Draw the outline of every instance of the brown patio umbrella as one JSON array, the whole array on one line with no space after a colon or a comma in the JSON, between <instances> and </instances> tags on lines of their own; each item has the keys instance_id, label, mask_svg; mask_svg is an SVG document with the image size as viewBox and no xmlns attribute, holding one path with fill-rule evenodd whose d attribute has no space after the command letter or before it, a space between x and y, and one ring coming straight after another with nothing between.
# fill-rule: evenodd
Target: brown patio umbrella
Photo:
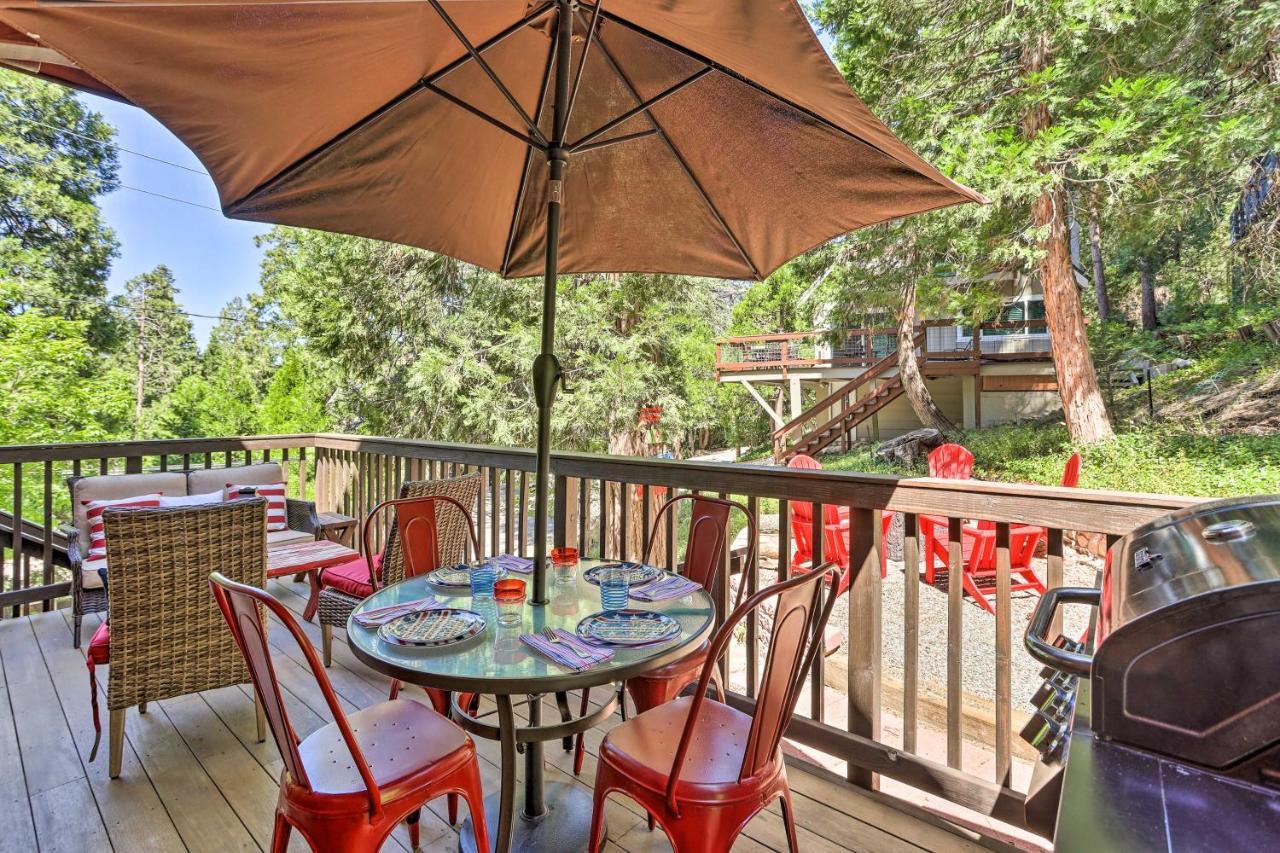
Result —
<instances>
[{"instance_id":1,"label":"brown patio umbrella","mask_svg":"<svg viewBox=\"0 0 1280 853\"><path fill-rule=\"evenodd\" d=\"M596 4L548 0L0 0L0 56L0 63L131 102L154 115L190 147L214 177L227 216L355 234L430 249L512 276L546 275L542 352L534 371L539 417L534 601L544 602L551 403L560 374L554 354L554 282L558 273L624 271L758 279L807 249L854 228L981 197L951 181L909 150L851 92L822 49L794 0L609 0Z\"/></svg>"},{"instance_id":2,"label":"brown patio umbrella","mask_svg":"<svg viewBox=\"0 0 1280 853\"><path fill-rule=\"evenodd\" d=\"M0 0L0 64L131 102L154 115L190 147L212 174L227 216L355 234L432 249L510 276L545 275L541 351L533 369L538 421L534 603L544 603L551 410L561 369L553 353L556 278L558 273L628 271L759 279L804 250L855 228L981 197L948 179L908 149L857 99L828 59L794 0L124 0Z\"/></svg>"}]
</instances>

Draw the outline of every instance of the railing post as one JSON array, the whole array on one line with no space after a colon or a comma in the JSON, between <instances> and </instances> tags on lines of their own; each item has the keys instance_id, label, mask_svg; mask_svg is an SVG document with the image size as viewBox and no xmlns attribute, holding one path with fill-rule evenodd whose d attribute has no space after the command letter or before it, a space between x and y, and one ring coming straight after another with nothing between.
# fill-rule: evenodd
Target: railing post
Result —
<instances>
[{"instance_id":1,"label":"railing post","mask_svg":"<svg viewBox=\"0 0 1280 853\"><path fill-rule=\"evenodd\" d=\"M852 574L848 592L847 731L872 740L879 740L881 716L881 591L880 556L882 545L881 511L849 507L849 570ZM877 786L876 774L849 761L847 765L847 781L872 790Z\"/></svg>"},{"instance_id":2,"label":"railing post","mask_svg":"<svg viewBox=\"0 0 1280 853\"><path fill-rule=\"evenodd\" d=\"M553 530L552 540L554 548L561 548L566 546L568 534L569 506L569 490L567 478L562 475L556 475L554 481L554 497Z\"/></svg>"},{"instance_id":3,"label":"railing post","mask_svg":"<svg viewBox=\"0 0 1280 853\"><path fill-rule=\"evenodd\" d=\"M962 756L963 684L962 677L963 655L963 586L962 519L953 516L948 520L948 550L947 685L946 689L947 703L947 765L955 769L962 769Z\"/></svg>"}]
</instances>

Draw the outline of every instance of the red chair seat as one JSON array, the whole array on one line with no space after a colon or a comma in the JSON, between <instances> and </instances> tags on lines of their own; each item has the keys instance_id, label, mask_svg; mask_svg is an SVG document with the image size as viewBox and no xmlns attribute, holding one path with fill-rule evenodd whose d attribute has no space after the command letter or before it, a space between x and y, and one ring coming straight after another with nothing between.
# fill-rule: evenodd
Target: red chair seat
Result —
<instances>
[{"instance_id":1,"label":"red chair seat","mask_svg":"<svg viewBox=\"0 0 1280 853\"><path fill-rule=\"evenodd\" d=\"M103 622L96 629L90 641L87 651L87 656L90 667L96 665L109 663L110 657L110 628L109 623Z\"/></svg>"},{"instance_id":2,"label":"red chair seat","mask_svg":"<svg viewBox=\"0 0 1280 853\"><path fill-rule=\"evenodd\" d=\"M368 564L363 556L324 570L321 574L320 582L322 587L329 587L361 599L369 597L374 591L370 583ZM374 556L375 570L381 579L382 554Z\"/></svg>"},{"instance_id":3,"label":"red chair seat","mask_svg":"<svg viewBox=\"0 0 1280 853\"><path fill-rule=\"evenodd\" d=\"M413 789L418 775L425 772L435 774L451 772L449 765L456 762L460 766L469 761L474 749L472 742L460 727L421 703L411 699L397 699L351 713L347 718L353 733L385 801L393 800ZM305 738L298 747L313 792L317 794L364 794L365 785L336 724L330 723Z\"/></svg>"},{"instance_id":4,"label":"red chair seat","mask_svg":"<svg viewBox=\"0 0 1280 853\"><path fill-rule=\"evenodd\" d=\"M612 729L602 744L600 758L633 781L659 794L665 794L675 755L692 703L692 697L683 697L645 712ZM708 700L702 704L696 737L692 739L677 785L677 796L683 799L720 799L721 788L736 790L752 719L740 711L719 702Z\"/></svg>"}]
</instances>

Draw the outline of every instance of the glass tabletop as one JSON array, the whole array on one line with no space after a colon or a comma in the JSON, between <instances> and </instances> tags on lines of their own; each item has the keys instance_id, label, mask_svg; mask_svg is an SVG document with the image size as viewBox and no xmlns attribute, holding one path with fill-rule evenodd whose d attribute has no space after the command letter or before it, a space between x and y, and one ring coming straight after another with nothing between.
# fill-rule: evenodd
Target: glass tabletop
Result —
<instances>
[{"instance_id":1,"label":"glass tabletop","mask_svg":"<svg viewBox=\"0 0 1280 853\"><path fill-rule=\"evenodd\" d=\"M582 573L603 561L582 559L571 582L558 583L549 569L547 580L549 603L543 606L524 605L522 622L510 627L499 625L493 600L473 602L468 590L460 592L431 584L422 575L380 590L356 607L354 614L431 595L446 605L472 610L485 618L487 627L478 635L460 643L439 648L420 648L391 645L380 639L377 628L364 628L349 619L347 630L350 645L356 657L380 672L420 686L492 694L548 693L624 680L675 660L711 635L714 619L714 604L709 592L700 589L684 597L654 603L631 601L629 607L663 613L679 622L681 633L668 642L637 648L612 647L614 658L581 672L572 672L530 649L519 636L555 626L573 633L581 620L601 610L599 588L582 578ZM532 575L514 573L510 576L524 579L532 591Z\"/></svg>"}]
</instances>

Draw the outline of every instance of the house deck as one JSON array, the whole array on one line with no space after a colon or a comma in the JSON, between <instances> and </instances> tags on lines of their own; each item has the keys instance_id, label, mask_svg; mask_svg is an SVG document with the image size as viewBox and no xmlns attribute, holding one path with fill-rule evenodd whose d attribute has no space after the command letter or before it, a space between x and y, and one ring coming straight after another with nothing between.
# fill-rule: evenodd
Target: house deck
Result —
<instances>
[{"instance_id":1,"label":"house deck","mask_svg":"<svg viewBox=\"0 0 1280 853\"><path fill-rule=\"evenodd\" d=\"M152 704L146 715L129 711L122 776L108 779L105 739L98 759L88 762L93 733L83 652L72 648L67 613L55 611L0 622L0 787L0 851L223 851L268 849L281 764L273 742L255 743L253 706L248 687L230 687ZM799 819L801 848L808 853L842 850L872 851L979 850L997 846L992 841L890 803L884 796L859 792L836 780L796 765L790 774ZM326 722L327 710L297 650L282 630L272 632L275 660L293 723L302 737ZM348 710L379 702L387 696L388 680L357 663L339 634L330 679ZM609 851L635 853L671 849L661 831L649 833L638 805L617 795L608 803ZM745 851L785 850L787 844L776 804L748 826L733 849ZM422 848L428 850L454 850L455 830L446 824L442 800L423 815ZM498 744L478 740L486 790L498 788ZM547 744L548 778L570 780L571 756L554 744ZM617 717L587 735L588 758L578 783L589 786L594 774L594 752ZM302 608L301 585L272 581L269 589L297 613ZM408 850L407 835L402 826L384 849ZM295 833L290 850L307 849ZM314 644L319 630L303 623ZM90 618L86 639L97 622Z\"/></svg>"}]
</instances>

